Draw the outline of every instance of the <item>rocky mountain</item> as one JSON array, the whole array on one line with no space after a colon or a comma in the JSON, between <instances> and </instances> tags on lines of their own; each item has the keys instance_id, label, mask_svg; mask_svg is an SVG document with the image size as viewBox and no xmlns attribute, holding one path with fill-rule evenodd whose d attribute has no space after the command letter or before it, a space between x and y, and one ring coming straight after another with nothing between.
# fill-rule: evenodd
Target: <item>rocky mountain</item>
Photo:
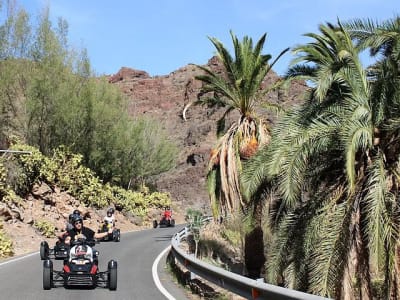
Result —
<instances>
[{"instance_id":1,"label":"rocky mountain","mask_svg":"<svg viewBox=\"0 0 400 300\"><path fill-rule=\"evenodd\" d=\"M198 106L193 106L186 112L187 122L183 119L182 114L184 107L190 102L196 100L202 83L194 78L203 72L195 65L187 65L167 75L150 77L145 71L123 67L115 74L109 77L110 84L117 85L129 99L129 113L133 118L142 115L148 115L162 123L169 135L170 139L176 141L180 150L178 164L175 168L159 176L156 181L157 188L162 191L167 191L181 207L194 207L201 208L209 204L205 183L206 167L210 152L216 141L216 122L221 116L224 110ZM306 88L305 82L294 82L290 87L288 93L275 91L267 94L266 99L272 102L288 107L299 101ZM206 67L218 72L222 70L217 58L213 56L208 62ZM280 79L274 72L270 72L264 81L266 87ZM230 121L236 120L237 116L233 114Z\"/></svg>"}]
</instances>

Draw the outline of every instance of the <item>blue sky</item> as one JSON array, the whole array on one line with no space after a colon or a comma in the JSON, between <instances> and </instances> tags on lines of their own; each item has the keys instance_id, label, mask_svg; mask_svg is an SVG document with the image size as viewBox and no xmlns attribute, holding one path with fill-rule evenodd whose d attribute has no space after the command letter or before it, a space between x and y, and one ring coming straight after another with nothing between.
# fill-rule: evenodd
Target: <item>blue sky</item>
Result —
<instances>
[{"instance_id":1,"label":"blue sky","mask_svg":"<svg viewBox=\"0 0 400 300\"><path fill-rule=\"evenodd\" d=\"M337 18L344 21L356 18L370 18L377 21L381 21L400 15L400 0L278 0L274 1L260 0L105 0L17 0L17 3L36 17L45 6L50 6L50 14L53 18L62 17L69 23L69 43L76 48L87 48L94 72L99 75L115 73L123 66L146 71L152 76L168 74L190 63L205 64L213 56L215 49L206 36L217 37L229 50L231 45L230 29L241 39L245 35L252 37L254 42L267 32L267 40L264 47L264 54L268 53L275 57L284 49L309 40L301 35L310 32L318 33L318 25L327 21L336 22ZM283 74L287 68L292 57L290 53L286 53L275 66L274 70L279 74Z\"/></svg>"}]
</instances>

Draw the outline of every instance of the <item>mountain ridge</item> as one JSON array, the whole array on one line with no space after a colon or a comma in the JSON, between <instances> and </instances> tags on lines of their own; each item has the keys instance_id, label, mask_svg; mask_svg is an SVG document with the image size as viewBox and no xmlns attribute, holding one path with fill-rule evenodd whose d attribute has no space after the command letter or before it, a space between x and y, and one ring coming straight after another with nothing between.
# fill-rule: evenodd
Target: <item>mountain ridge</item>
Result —
<instances>
[{"instance_id":1,"label":"mountain ridge","mask_svg":"<svg viewBox=\"0 0 400 300\"><path fill-rule=\"evenodd\" d=\"M151 76L145 71L122 66L118 72L108 77L110 84L117 85L129 100L128 111L131 117L146 115L158 120L162 123L170 138L176 141L180 150L177 166L173 169L160 175L156 180L156 186L160 191L169 192L174 200L178 202L184 207L203 207L208 206L208 196L206 190L206 169L210 151L216 142L216 122L222 116L224 109L220 109L198 106L192 106L186 113L187 121L183 120L182 113L184 108L187 104L196 100L201 87L201 82L195 79L195 76L202 74L202 70L195 65L189 64L166 75L156 76ZM272 91L266 94L265 99L271 102L287 107L297 104L307 87L304 82L296 81L291 84L286 94L281 91ZM215 55L203 66L222 74L223 68ZM268 86L281 79L275 72L270 71L262 84ZM233 122L239 115L234 112L227 122Z\"/></svg>"}]
</instances>

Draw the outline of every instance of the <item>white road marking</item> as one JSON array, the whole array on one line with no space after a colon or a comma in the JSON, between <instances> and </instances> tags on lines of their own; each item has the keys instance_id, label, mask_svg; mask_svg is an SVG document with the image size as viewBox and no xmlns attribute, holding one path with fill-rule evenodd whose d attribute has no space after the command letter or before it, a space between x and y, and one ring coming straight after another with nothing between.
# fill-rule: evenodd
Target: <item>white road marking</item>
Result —
<instances>
[{"instance_id":1,"label":"white road marking","mask_svg":"<svg viewBox=\"0 0 400 300\"><path fill-rule=\"evenodd\" d=\"M161 252L155 260L152 267L152 273L153 279L157 287L164 296L169 300L176 300L162 285L158 276L157 269L158 264L160 260L164 255L166 252L170 250L170 246L169 246Z\"/></svg>"},{"instance_id":2,"label":"white road marking","mask_svg":"<svg viewBox=\"0 0 400 300\"><path fill-rule=\"evenodd\" d=\"M34 255L36 255L40 252L33 252L35 253L31 253L23 256L8 260L4 262L0 263L0 267L5 265L11 263L21 260Z\"/></svg>"}]
</instances>

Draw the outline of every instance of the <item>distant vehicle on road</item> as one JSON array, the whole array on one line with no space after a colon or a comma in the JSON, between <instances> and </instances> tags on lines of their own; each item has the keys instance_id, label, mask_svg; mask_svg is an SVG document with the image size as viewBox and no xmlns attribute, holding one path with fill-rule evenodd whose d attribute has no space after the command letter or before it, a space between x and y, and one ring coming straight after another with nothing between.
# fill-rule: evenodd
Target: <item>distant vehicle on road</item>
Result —
<instances>
[{"instance_id":1,"label":"distant vehicle on road","mask_svg":"<svg viewBox=\"0 0 400 300\"><path fill-rule=\"evenodd\" d=\"M113 230L113 232L109 234L105 237L100 240L102 241L111 241L120 242L121 235L120 231L121 230L114 227ZM98 231L99 233L103 232L107 232L109 229L110 224L106 221L105 220L101 227Z\"/></svg>"},{"instance_id":2,"label":"distant vehicle on road","mask_svg":"<svg viewBox=\"0 0 400 300\"><path fill-rule=\"evenodd\" d=\"M166 207L161 215L159 222L156 220L153 221L153 228L162 227L174 227L175 225L175 221L172 216L172 209L171 211L170 207Z\"/></svg>"}]
</instances>

